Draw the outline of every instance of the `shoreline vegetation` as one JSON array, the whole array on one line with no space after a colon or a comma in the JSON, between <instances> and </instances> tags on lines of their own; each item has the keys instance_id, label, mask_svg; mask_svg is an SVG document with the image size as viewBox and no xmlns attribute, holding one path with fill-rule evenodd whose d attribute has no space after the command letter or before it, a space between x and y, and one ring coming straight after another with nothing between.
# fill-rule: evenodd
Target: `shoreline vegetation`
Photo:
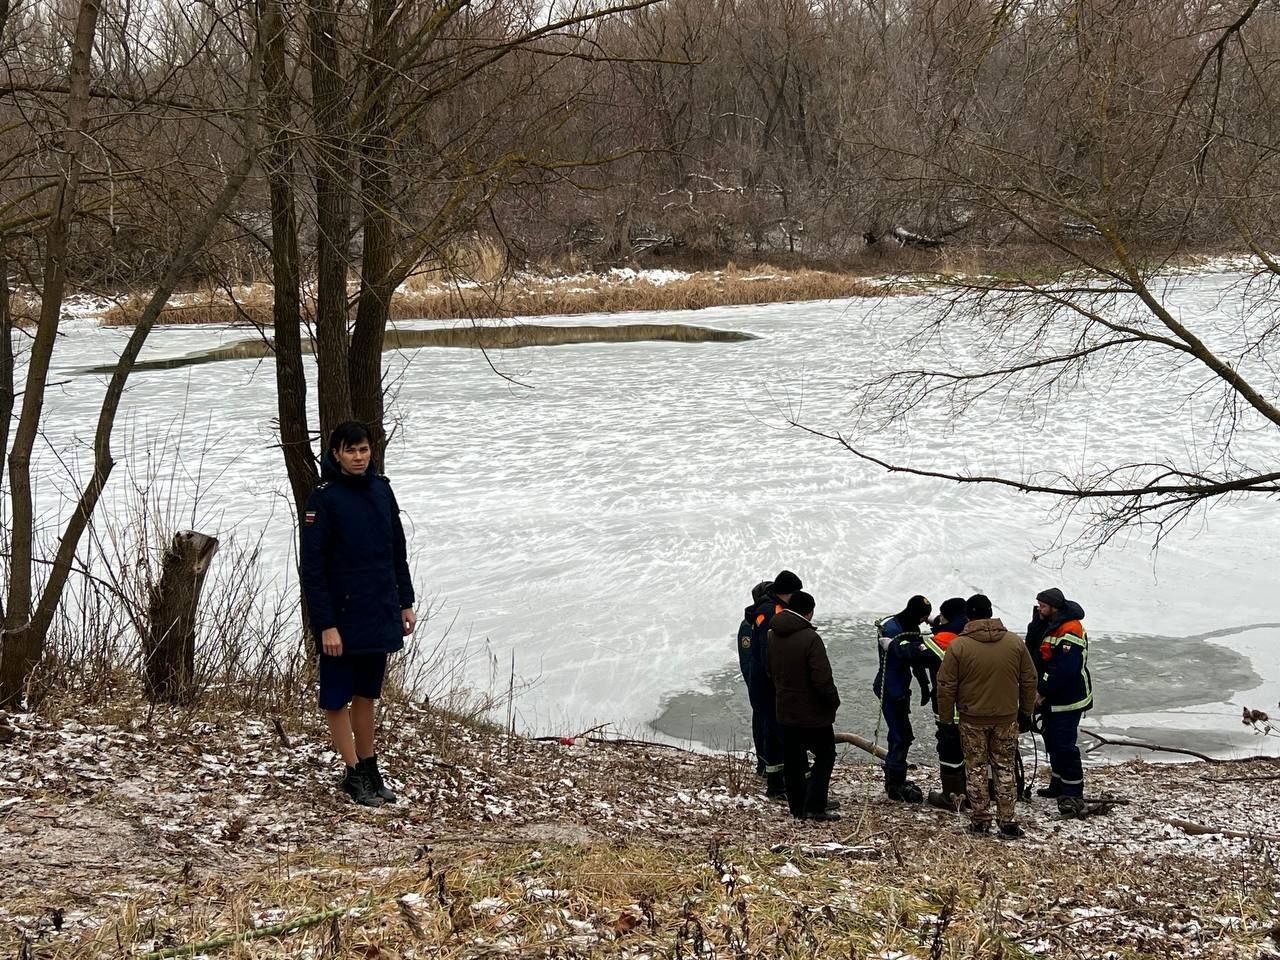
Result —
<instances>
[{"instance_id":1,"label":"shoreline vegetation","mask_svg":"<svg viewBox=\"0 0 1280 960\"><path fill-rule=\"evenodd\" d=\"M693 310L708 307L885 295L887 287L861 275L812 269L782 270L764 264L745 271L732 266L717 271L623 270L561 277L523 274L487 282L466 281L453 284L411 283L396 290L390 305L391 320L469 320L627 312ZM272 322L272 290L266 283L227 289L210 288L174 296L157 322L170 325L239 325L269 327ZM125 298L99 315L103 326L132 326L140 316L147 300L142 295Z\"/></svg>"},{"instance_id":2,"label":"shoreline vegetation","mask_svg":"<svg viewBox=\"0 0 1280 960\"><path fill-rule=\"evenodd\" d=\"M995 251L948 251L946 255L927 256L915 251L862 259L847 265L762 262L741 268L732 261L716 266L691 265L609 268L570 273L548 268L527 272L509 272L496 252L497 265L465 271L468 279L442 280L445 271L438 267L416 276L397 289L390 305L390 320L472 321L635 312L696 310L712 307L887 296L916 292L939 282L994 284L1044 283L1061 277L1073 267L1047 250L1017 248ZM264 329L271 327L273 290L268 282L233 285L204 285L174 294L156 322L163 326L217 325ZM147 290L106 294L83 291L68 304L77 315L109 327L132 327L147 303ZM1162 270L1249 268L1248 253L1181 253L1152 255ZM18 326L31 326L39 313L39 299L29 291L13 291L12 316ZM314 290L304 286L302 304L305 320L314 306ZM437 345L502 346L501 342ZM354 296L359 286L353 281L350 293Z\"/></svg>"},{"instance_id":3,"label":"shoreline vegetation","mask_svg":"<svg viewBox=\"0 0 1280 960\"><path fill-rule=\"evenodd\" d=\"M613 737L607 728L590 736L530 738L392 694L382 710L383 764L405 802L371 810L347 804L335 788L337 766L317 717L301 698L280 710L218 699L204 707L150 706L123 680L113 697L92 702L46 702L37 713L0 715L7 762L0 784L0 828L9 838L7 894L0 903L0 955L84 960L101 956L440 957L815 958L1026 960L1036 957L1280 957L1280 903L1273 813L1280 800L1280 760L1150 765L1137 761L1091 768L1091 788L1123 800L1111 813L1080 821L1060 820L1047 800L1019 805L1028 838L1015 844L968 835L962 815L885 800L875 766L839 763L834 783L844 819L832 824L799 823L766 799L745 758Z\"/></svg>"}]
</instances>

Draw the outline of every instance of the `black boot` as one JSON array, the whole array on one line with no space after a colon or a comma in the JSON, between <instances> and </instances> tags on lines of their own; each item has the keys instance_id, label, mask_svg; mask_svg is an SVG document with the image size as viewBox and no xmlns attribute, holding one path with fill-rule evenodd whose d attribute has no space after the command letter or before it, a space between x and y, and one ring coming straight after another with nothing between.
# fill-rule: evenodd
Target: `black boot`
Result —
<instances>
[{"instance_id":1,"label":"black boot","mask_svg":"<svg viewBox=\"0 0 1280 960\"><path fill-rule=\"evenodd\" d=\"M369 807L381 806L383 802L381 798L374 790L366 772L361 766L353 767L347 766L344 778L342 782L342 790L357 804Z\"/></svg>"},{"instance_id":2,"label":"black boot","mask_svg":"<svg viewBox=\"0 0 1280 960\"><path fill-rule=\"evenodd\" d=\"M767 773L766 797L776 799L786 799L787 796L784 775L780 773Z\"/></svg>"},{"instance_id":3,"label":"black boot","mask_svg":"<svg viewBox=\"0 0 1280 960\"><path fill-rule=\"evenodd\" d=\"M1061 787L1060 782L1055 779L1050 781L1048 786L1040 788L1036 791L1037 796L1044 798L1057 798L1062 796Z\"/></svg>"},{"instance_id":4,"label":"black boot","mask_svg":"<svg viewBox=\"0 0 1280 960\"><path fill-rule=\"evenodd\" d=\"M1082 818L1086 816L1086 807L1083 798L1077 797L1059 797L1057 804L1059 812L1062 816L1069 819L1078 818Z\"/></svg>"},{"instance_id":5,"label":"black boot","mask_svg":"<svg viewBox=\"0 0 1280 960\"><path fill-rule=\"evenodd\" d=\"M397 802L397 795L386 786L380 773L376 755L359 760L358 768L363 769L372 791L385 803L389 804Z\"/></svg>"}]
</instances>

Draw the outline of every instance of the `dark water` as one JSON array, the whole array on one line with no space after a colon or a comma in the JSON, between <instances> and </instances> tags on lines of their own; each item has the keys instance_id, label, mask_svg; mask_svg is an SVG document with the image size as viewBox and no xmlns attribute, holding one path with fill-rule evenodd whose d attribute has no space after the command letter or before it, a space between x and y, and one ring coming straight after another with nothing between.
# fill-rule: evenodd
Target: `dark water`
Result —
<instances>
[{"instance_id":1,"label":"dark water","mask_svg":"<svg viewBox=\"0 0 1280 960\"><path fill-rule=\"evenodd\" d=\"M1153 712L1201 703L1221 703L1261 682L1247 657L1221 645L1208 642L1208 637L1227 635L1253 627L1244 627L1185 638L1126 634L1091 634L1089 659L1096 704L1089 718L1107 715L1107 732L1213 753L1226 747L1221 735L1196 729L1193 717L1170 716L1169 724L1156 730L1125 726L1116 714ZM714 750L750 748L750 708L741 677L735 665L704 678L711 692L685 692L669 698L653 727L664 735L693 741ZM836 728L876 738L883 746L885 733L871 685L876 671L875 630L870 620L819 620L815 625L825 640L842 700ZM930 708L917 702L911 707L916 739L911 758L920 763L932 763L934 725ZM871 759L860 751L850 748L851 759ZM733 654L732 638L725 643Z\"/></svg>"},{"instance_id":2,"label":"dark water","mask_svg":"<svg viewBox=\"0 0 1280 960\"><path fill-rule=\"evenodd\" d=\"M502 349L603 342L667 341L686 343L711 342L741 342L756 339L755 335L687 324L647 323L601 325L557 325L512 323L508 324L463 325L426 329L388 330L384 344L385 351L426 347ZM228 360L263 359L271 357L274 351L272 341L255 337L180 356L137 362L133 369L137 371L173 369ZM112 374L115 363L78 371L83 374ZM313 344L304 342L302 353L313 353Z\"/></svg>"}]
</instances>

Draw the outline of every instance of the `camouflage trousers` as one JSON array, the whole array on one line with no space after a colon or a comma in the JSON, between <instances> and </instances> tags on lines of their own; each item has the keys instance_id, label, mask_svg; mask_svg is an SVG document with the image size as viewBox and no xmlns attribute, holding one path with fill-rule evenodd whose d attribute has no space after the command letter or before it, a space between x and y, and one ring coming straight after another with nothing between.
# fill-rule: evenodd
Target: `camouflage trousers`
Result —
<instances>
[{"instance_id":1,"label":"camouflage trousers","mask_svg":"<svg viewBox=\"0 0 1280 960\"><path fill-rule=\"evenodd\" d=\"M967 775L967 794L974 823L991 823L989 785L985 772L989 767L994 776L998 821L1003 824L1016 822L1016 795L1014 761L1018 740L1018 726L1016 721L991 727L973 725L960 722L960 737L964 753Z\"/></svg>"}]
</instances>

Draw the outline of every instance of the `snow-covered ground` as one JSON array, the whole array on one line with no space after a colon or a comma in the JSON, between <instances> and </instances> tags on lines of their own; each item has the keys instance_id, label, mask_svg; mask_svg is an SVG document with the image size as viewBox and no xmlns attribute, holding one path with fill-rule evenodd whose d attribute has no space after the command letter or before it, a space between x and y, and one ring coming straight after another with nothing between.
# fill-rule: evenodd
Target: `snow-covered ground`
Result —
<instances>
[{"instance_id":1,"label":"snow-covered ground","mask_svg":"<svg viewBox=\"0 0 1280 960\"><path fill-rule=\"evenodd\" d=\"M1263 500L1226 503L1167 537L1155 555L1145 540L1113 544L1092 557L1046 550L1064 534L1045 500L877 472L830 444L785 426L789 414L823 430L847 428L853 384L903 361L902 344L928 307L919 297L721 308L642 317L742 330L761 338L742 344L626 343L535 348L489 355L510 380L495 377L483 355L465 350L423 349L388 358L397 431L389 470L407 517L421 594L440 604L421 642L430 645L451 623L450 644L470 644L472 680L506 679L512 655L517 675L536 681L518 702L519 719L530 729L558 731L606 720L633 730L655 718L672 694L702 690L735 661L732 638L750 585L786 566L799 572L818 601L818 618L861 623L897 610L916 591L936 599L983 590L1014 629L1021 629L1036 592L1055 583L1084 604L1094 646L1105 647L1109 633L1178 638L1280 620L1272 608L1280 539L1280 516ZM202 489L198 524L221 535L265 536L265 554L282 590L292 581L292 523L272 427L275 399L270 362L234 361L136 375L128 392L117 450L116 509L128 474L165 473L179 448L185 474L176 486ZM1098 463L1183 449L1197 439L1179 391L1186 377L1138 371L1102 380L1063 399L1051 421L1032 405L979 407L963 424L928 415L882 450L921 466L971 464L1013 471L1055 463ZM68 465L85 464L104 379L77 372L112 359L128 333L76 321L59 344L38 496L47 516L61 509ZM1092 720L1108 729L1191 726L1238 737L1228 749L1251 750L1262 741L1240 738L1240 704L1271 709L1280 698L1279 629L1271 626L1207 640L1248 655L1257 678L1206 703L1174 702L1130 717L1110 715L1125 698L1109 696L1106 671L1095 676L1100 705ZM1190 323L1228 326L1243 315L1234 274L1182 277L1172 298ZM245 337L244 330L172 328L155 332L143 357L175 356ZM1240 444L1262 463L1280 455L1280 432L1246 426ZM972 359L986 346L978 327L951 348ZM574 317L565 323L626 323L640 316Z\"/></svg>"}]
</instances>

